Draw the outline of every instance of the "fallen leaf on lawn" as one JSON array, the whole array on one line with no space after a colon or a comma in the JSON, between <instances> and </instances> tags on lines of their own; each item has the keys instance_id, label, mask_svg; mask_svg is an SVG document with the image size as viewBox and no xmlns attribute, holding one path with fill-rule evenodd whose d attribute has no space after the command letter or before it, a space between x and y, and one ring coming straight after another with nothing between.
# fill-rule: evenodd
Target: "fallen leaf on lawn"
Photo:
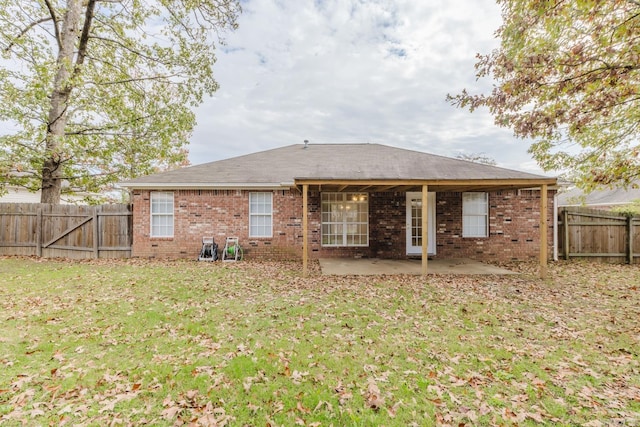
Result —
<instances>
[{"instance_id":1,"label":"fallen leaf on lawn","mask_svg":"<svg viewBox=\"0 0 640 427\"><path fill-rule=\"evenodd\" d=\"M297 385L300 385L304 378L305 377L309 375L309 372L300 372L296 370L294 370L291 374L291 378L293 383Z\"/></svg>"},{"instance_id":2,"label":"fallen leaf on lawn","mask_svg":"<svg viewBox=\"0 0 640 427\"><path fill-rule=\"evenodd\" d=\"M539 423L544 423L544 419L541 413L535 412L528 412L525 414L526 418L529 418Z\"/></svg>"},{"instance_id":3,"label":"fallen leaf on lawn","mask_svg":"<svg viewBox=\"0 0 640 427\"><path fill-rule=\"evenodd\" d=\"M44 411L41 409L32 409L34 410L30 411L30 417L32 418L36 418L36 417L45 415L45 411Z\"/></svg>"},{"instance_id":4,"label":"fallen leaf on lawn","mask_svg":"<svg viewBox=\"0 0 640 427\"><path fill-rule=\"evenodd\" d=\"M32 399L31 398L35 395L35 390L33 389L28 389L23 392L17 395L12 399L11 399L10 403L18 407L20 407L24 406L25 402Z\"/></svg>"},{"instance_id":5,"label":"fallen leaf on lawn","mask_svg":"<svg viewBox=\"0 0 640 427\"><path fill-rule=\"evenodd\" d=\"M284 403L280 401L276 402L275 401L273 408L273 412L274 414L280 412L284 410Z\"/></svg>"},{"instance_id":6,"label":"fallen leaf on lawn","mask_svg":"<svg viewBox=\"0 0 640 427\"><path fill-rule=\"evenodd\" d=\"M296 409L302 413L307 414L311 412L308 408L304 407L302 403L299 401L298 400L296 407Z\"/></svg>"},{"instance_id":7,"label":"fallen leaf on lawn","mask_svg":"<svg viewBox=\"0 0 640 427\"><path fill-rule=\"evenodd\" d=\"M313 411L313 412L317 412L318 411L324 406L326 406L326 407L329 412L333 412L333 406L328 402L324 401L320 401L316 406Z\"/></svg>"},{"instance_id":8,"label":"fallen leaf on lawn","mask_svg":"<svg viewBox=\"0 0 640 427\"><path fill-rule=\"evenodd\" d=\"M68 404L57 412L58 415L61 415L74 412L73 411L73 408L71 404Z\"/></svg>"},{"instance_id":9,"label":"fallen leaf on lawn","mask_svg":"<svg viewBox=\"0 0 640 427\"><path fill-rule=\"evenodd\" d=\"M161 414L162 417L167 420L170 420L176 417L176 415L180 412L182 408L178 406L172 406L163 410Z\"/></svg>"},{"instance_id":10,"label":"fallen leaf on lawn","mask_svg":"<svg viewBox=\"0 0 640 427\"><path fill-rule=\"evenodd\" d=\"M107 401L102 403L103 407L99 410L99 413L102 413L108 411L113 411L117 402L117 400L113 400L111 401Z\"/></svg>"},{"instance_id":11,"label":"fallen leaf on lawn","mask_svg":"<svg viewBox=\"0 0 640 427\"><path fill-rule=\"evenodd\" d=\"M386 408L388 414L390 418L395 418L398 408L401 406L402 402L403 401L397 401L393 406L389 407Z\"/></svg>"},{"instance_id":12,"label":"fallen leaf on lawn","mask_svg":"<svg viewBox=\"0 0 640 427\"><path fill-rule=\"evenodd\" d=\"M368 383L367 390L365 394L365 400L368 407L376 411L380 409L380 408L384 406L384 399L381 395L379 388L374 380L370 379Z\"/></svg>"}]
</instances>

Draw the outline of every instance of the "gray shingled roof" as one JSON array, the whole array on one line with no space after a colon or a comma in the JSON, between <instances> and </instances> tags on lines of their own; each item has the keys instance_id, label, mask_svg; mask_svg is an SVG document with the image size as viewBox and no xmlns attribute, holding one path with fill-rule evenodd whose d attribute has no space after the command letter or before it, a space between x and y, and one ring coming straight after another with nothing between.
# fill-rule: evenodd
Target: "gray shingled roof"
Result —
<instances>
[{"instance_id":1,"label":"gray shingled roof","mask_svg":"<svg viewBox=\"0 0 640 427\"><path fill-rule=\"evenodd\" d=\"M605 206L622 205L630 203L636 200L640 200L640 188L630 188L626 189L622 188L605 189L595 190L588 194L584 194L582 190L575 188L558 194L558 206Z\"/></svg>"},{"instance_id":2,"label":"gray shingled roof","mask_svg":"<svg viewBox=\"0 0 640 427\"><path fill-rule=\"evenodd\" d=\"M436 180L440 181L465 180L550 180L548 177L420 152L378 144L309 144L306 148L303 143L283 147L138 178L122 183L124 187L136 188L171 187L190 188L241 187L293 186L296 180Z\"/></svg>"}]
</instances>

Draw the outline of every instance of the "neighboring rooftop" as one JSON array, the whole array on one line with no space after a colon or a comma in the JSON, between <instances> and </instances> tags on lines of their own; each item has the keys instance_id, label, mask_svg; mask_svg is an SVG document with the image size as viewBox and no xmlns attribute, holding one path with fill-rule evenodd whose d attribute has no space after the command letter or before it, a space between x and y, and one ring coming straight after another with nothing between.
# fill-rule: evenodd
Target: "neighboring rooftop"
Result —
<instances>
[{"instance_id":1,"label":"neighboring rooftop","mask_svg":"<svg viewBox=\"0 0 640 427\"><path fill-rule=\"evenodd\" d=\"M615 206L628 204L635 200L640 200L640 188L618 188L594 190L593 192L586 194L578 188L574 188L558 194L558 206Z\"/></svg>"}]
</instances>

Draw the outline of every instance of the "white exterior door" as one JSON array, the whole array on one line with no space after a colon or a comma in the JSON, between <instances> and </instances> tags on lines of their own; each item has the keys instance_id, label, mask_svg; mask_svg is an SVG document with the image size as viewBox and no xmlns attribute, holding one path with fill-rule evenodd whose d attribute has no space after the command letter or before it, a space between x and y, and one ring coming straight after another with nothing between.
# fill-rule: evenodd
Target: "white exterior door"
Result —
<instances>
[{"instance_id":1,"label":"white exterior door","mask_svg":"<svg viewBox=\"0 0 640 427\"><path fill-rule=\"evenodd\" d=\"M422 192L406 192L406 211L406 239L407 255L422 255ZM436 254L435 236L436 232L435 219L435 202L436 200L434 192L428 192L428 199L428 243L427 248L428 254Z\"/></svg>"}]
</instances>

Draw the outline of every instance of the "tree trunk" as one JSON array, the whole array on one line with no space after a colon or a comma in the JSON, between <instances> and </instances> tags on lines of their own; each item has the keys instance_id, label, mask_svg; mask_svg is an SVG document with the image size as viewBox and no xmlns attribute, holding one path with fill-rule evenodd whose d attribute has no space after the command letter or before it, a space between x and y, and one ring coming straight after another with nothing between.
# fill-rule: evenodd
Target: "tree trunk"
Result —
<instances>
[{"instance_id":1,"label":"tree trunk","mask_svg":"<svg viewBox=\"0 0 640 427\"><path fill-rule=\"evenodd\" d=\"M72 86L70 79L73 73L75 48L80 35L80 20L82 9L82 0L67 0L67 10L64 16L60 36L59 51L57 61L57 73L55 77L48 116L46 139L46 151L42 169L42 187L41 202L59 204L63 177L62 172L62 165L64 161L62 140L65 135L68 102Z\"/></svg>"}]
</instances>

